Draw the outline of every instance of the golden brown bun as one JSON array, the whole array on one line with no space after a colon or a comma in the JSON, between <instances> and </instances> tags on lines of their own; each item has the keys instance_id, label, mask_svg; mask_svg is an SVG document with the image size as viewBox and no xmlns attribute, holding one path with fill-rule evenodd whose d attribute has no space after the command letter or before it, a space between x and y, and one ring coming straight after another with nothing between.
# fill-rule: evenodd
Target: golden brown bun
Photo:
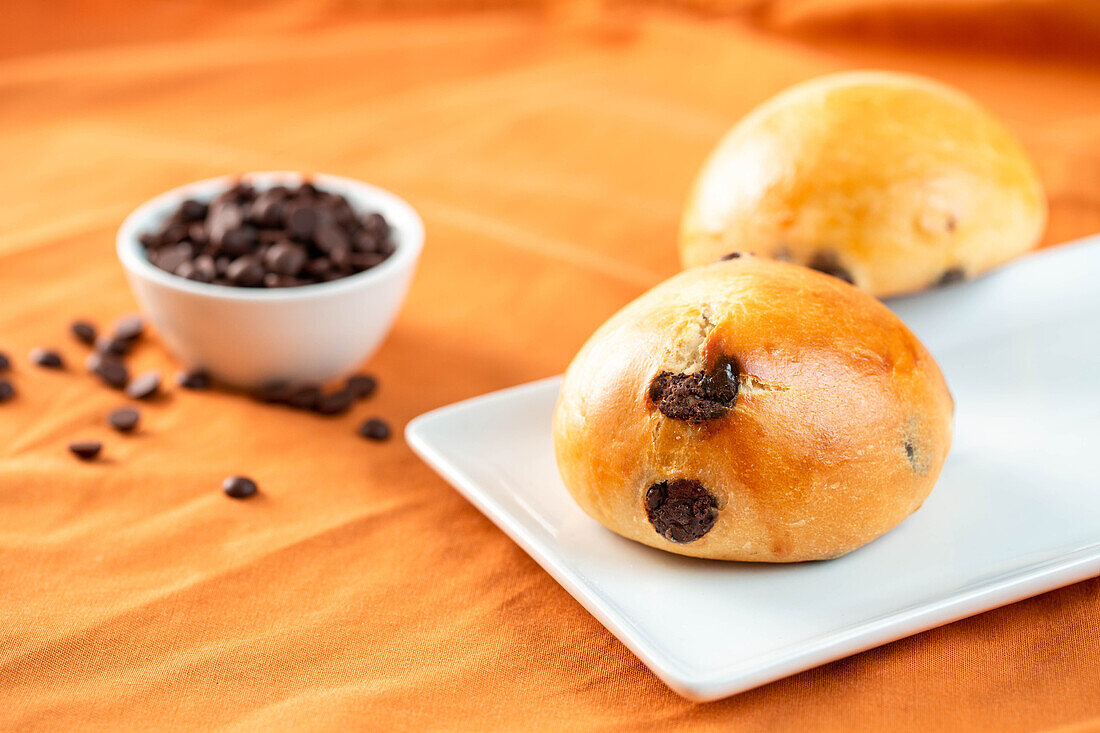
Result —
<instances>
[{"instance_id":1,"label":"golden brown bun","mask_svg":"<svg viewBox=\"0 0 1100 733\"><path fill-rule=\"evenodd\" d=\"M851 72L827 76L792 87L755 109L729 132L706 162L690 194L681 227L680 254L685 267L708 263L735 249L805 264L848 279L876 296L886 297L974 276L1003 263L1036 246L1046 225L1046 202L1039 180L1016 139L996 120L960 91L920 77L886 72Z\"/></svg>"},{"instance_id":2,"label":"golden brown bun","mask_svg":"<svg viewBox=\"0 0 1100 733\"><path fill-rule=\"evenodd\" d=\"M555 412L553 430L557 461L565 485L585 512L620 535L675 553L716 559L784 562L832 558L854 550L892 528L921 505L937 479L951 442L952 401L938 365L905 325L879 301L840 280L796 265L747 256L685 271L649 291L618 312L589 339L567 370ZM730 401L730 374L737 374L736 397Z\"/></svg>"}]
</instances>

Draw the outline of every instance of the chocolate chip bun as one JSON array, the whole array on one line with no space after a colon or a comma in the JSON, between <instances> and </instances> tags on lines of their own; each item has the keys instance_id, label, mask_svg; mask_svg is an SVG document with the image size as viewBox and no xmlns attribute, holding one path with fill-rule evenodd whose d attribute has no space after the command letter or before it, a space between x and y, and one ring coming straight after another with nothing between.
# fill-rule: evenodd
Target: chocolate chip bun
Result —
<instances>
[{"instance_id":1,"label":"chocolate chip bun","mask_svg":"<svg viewBox=\"0 0 1100 733\"><path fill-rule=\"evenodd\" d=\"M894 527L921 505L937 480L951 441L953 404L938 365L905 325L876 299L840 280L800 266L748 256L737 257L685 271L649 291L614 315L585 344L565 374L553 421L555 451L562 479L575 500L590 516L622 536L677 554L728 560L786 562L832 558L854 550Z\"/></svg>"},{"instance_id":2,"label":"chocolate chip bun","mask_svg":"<svg viewBox=\"0 0 1100 733\"><path fill-rule=\"evenodd\" d=\"M1046 225L1046 201L1041 185L1021 146L1001 124L963 93L940 83L915 76L883 72L851 72L827 76L795 86L759 106L730 131L706 162L690 194L681 226L680 255L685 268L710 262L734 248L803 264L847 280L881 298L973 277L1036 247Z\"/></svg>"}]
</instances>

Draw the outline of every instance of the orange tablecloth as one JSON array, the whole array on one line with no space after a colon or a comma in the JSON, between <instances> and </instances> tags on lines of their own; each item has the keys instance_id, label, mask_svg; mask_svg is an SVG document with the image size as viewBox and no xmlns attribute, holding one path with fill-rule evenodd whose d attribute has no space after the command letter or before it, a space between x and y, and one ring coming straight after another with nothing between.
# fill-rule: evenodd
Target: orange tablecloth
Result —
<instances>
[{"instance_id":1,"label":"orange tablecloth","mask_svg":"<svg viewBox=\"0 0 1100 733\"><path fill-rule=\"evenodd\" d=\"M357 419L376 412L397 424L445 403L559 372L595 326L633 296L676 270L674 243L680 204L698 163L727 127L753 105L791 83L831 70L871 66L924 72L961 86L986 103L1022 137L1046 181L1053 206L1048 244L1100 230L1100 37L1095 3L971 0L732 2L723 14L618 4L605 11L585 2L507 10L372 17L368 6L302 1L217 7L212 3L10 3L0 35L0 348L16 357L17 398L0 409L0 729L65 730L226 726L239 729L745 729L1033 729L1100 721L1100 580L1090 581L926 633L713 704L693 704L674 695L526 555L417 459L400 438L375 446L352 434ZM285 168L327 171L373 181L407 196L427 220L428 244L411 295L390 339L369 366L383 380L380 394L354 414L333 420L292 413L223 394L177 392L147 407L141 434L121 438L102 419L122 399L82 374L83 351L65 332L70 318L86 315L103 323L134 308L111 248L120 218L148 196L187 181L225 172ZM217 487L236 471L256 477L263 495L242 503L224 498ZM66 374L28 367L27 349L52 343L72 365ZM106 440L105 460L81 465L65 452L68 440L96 436ZM139 349L136 366L173 369L154 341Z\"/></svg>"}]
</instances>

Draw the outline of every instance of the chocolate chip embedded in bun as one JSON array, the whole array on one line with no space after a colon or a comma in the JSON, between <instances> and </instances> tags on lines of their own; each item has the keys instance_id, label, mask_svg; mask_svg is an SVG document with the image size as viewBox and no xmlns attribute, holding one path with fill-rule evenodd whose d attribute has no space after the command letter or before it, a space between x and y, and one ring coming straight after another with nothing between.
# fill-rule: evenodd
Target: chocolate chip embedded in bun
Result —
<instances>
[{"instance_id":1,"label":"chocolate chip embedded in bun","mask_svg":"<svg viewBox=\"0 0 1100 733\"><path fill-rule=\"evenodd\" d=\"M894 314L870 295L837 278L796 265L747 256L690 269L653 288L613 316L588 340L566 372L554 416L553 434L558 465L566 488L588 514L622 536L674 553L714 559L780 562L823 559L845 554L891 529L919 507L934 486L951 443L952 402L941 372L926 349Z\"/></svg>"},{"instance_id":2,"label":"chocolate chip embedded in bun","mask_svg":"<svg viewBox=\"0 0 1100 733\"><path fill-rule=\"evenodd\" d=\"M677 374L667 371L660 372L650 384L649 393L650 400L659 411L669 418L697 423L723 417L734 407L739 386L739 377L735 363L725 360L711 370L698 371L690 374Z\"/></svg>"},{"instance_id":3,"label":"chocolate chip embedded in bun","mask_svg":"<svg viewBox=\"0 0 1100 733\"><path fill-rule=\"evenodd\" d=\"M658 533L674 543L687 543L700 539L714 526L718 515L716 499L699 482L686 479L677 479L670 481L661 481L650 486L645 495L645 505L647 518Z\"/></svg>"}]
</instances>

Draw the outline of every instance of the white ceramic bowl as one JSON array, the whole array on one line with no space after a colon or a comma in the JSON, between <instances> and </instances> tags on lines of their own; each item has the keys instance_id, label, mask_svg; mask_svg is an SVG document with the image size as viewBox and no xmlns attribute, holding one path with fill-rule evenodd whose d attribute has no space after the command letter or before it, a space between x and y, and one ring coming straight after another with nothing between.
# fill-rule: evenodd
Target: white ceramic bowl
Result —
<instances>
[{"instance_id":1,"label":"white ceramic bowl","mask_svg":"<svg viewBox=\"0 0 1100 733\"><path fill-rule=\"evenodd\" d=\"M248 389L270 381L320 382L349 372L374 353L390 329L406 293L423 245L423 222L409 204L387 191L347 178L317 174L308 177L319 188L344 195L357 211L380 212L391 225L396 251L373 269L331 282L284 288L242 288L194 282L156 268L149 262L137 236L153 228L186 198L209 201L238 178L228 176L196 182L168 191L137 208L124 221L117 235L117 252L143 316L154 325L164 345L187 366L207 369L217 380ZM242 179L262 190L277 185L295 186L302 181L302 174L290 172L259 172L246 175Z\"/></svg>"}]
</instances>

